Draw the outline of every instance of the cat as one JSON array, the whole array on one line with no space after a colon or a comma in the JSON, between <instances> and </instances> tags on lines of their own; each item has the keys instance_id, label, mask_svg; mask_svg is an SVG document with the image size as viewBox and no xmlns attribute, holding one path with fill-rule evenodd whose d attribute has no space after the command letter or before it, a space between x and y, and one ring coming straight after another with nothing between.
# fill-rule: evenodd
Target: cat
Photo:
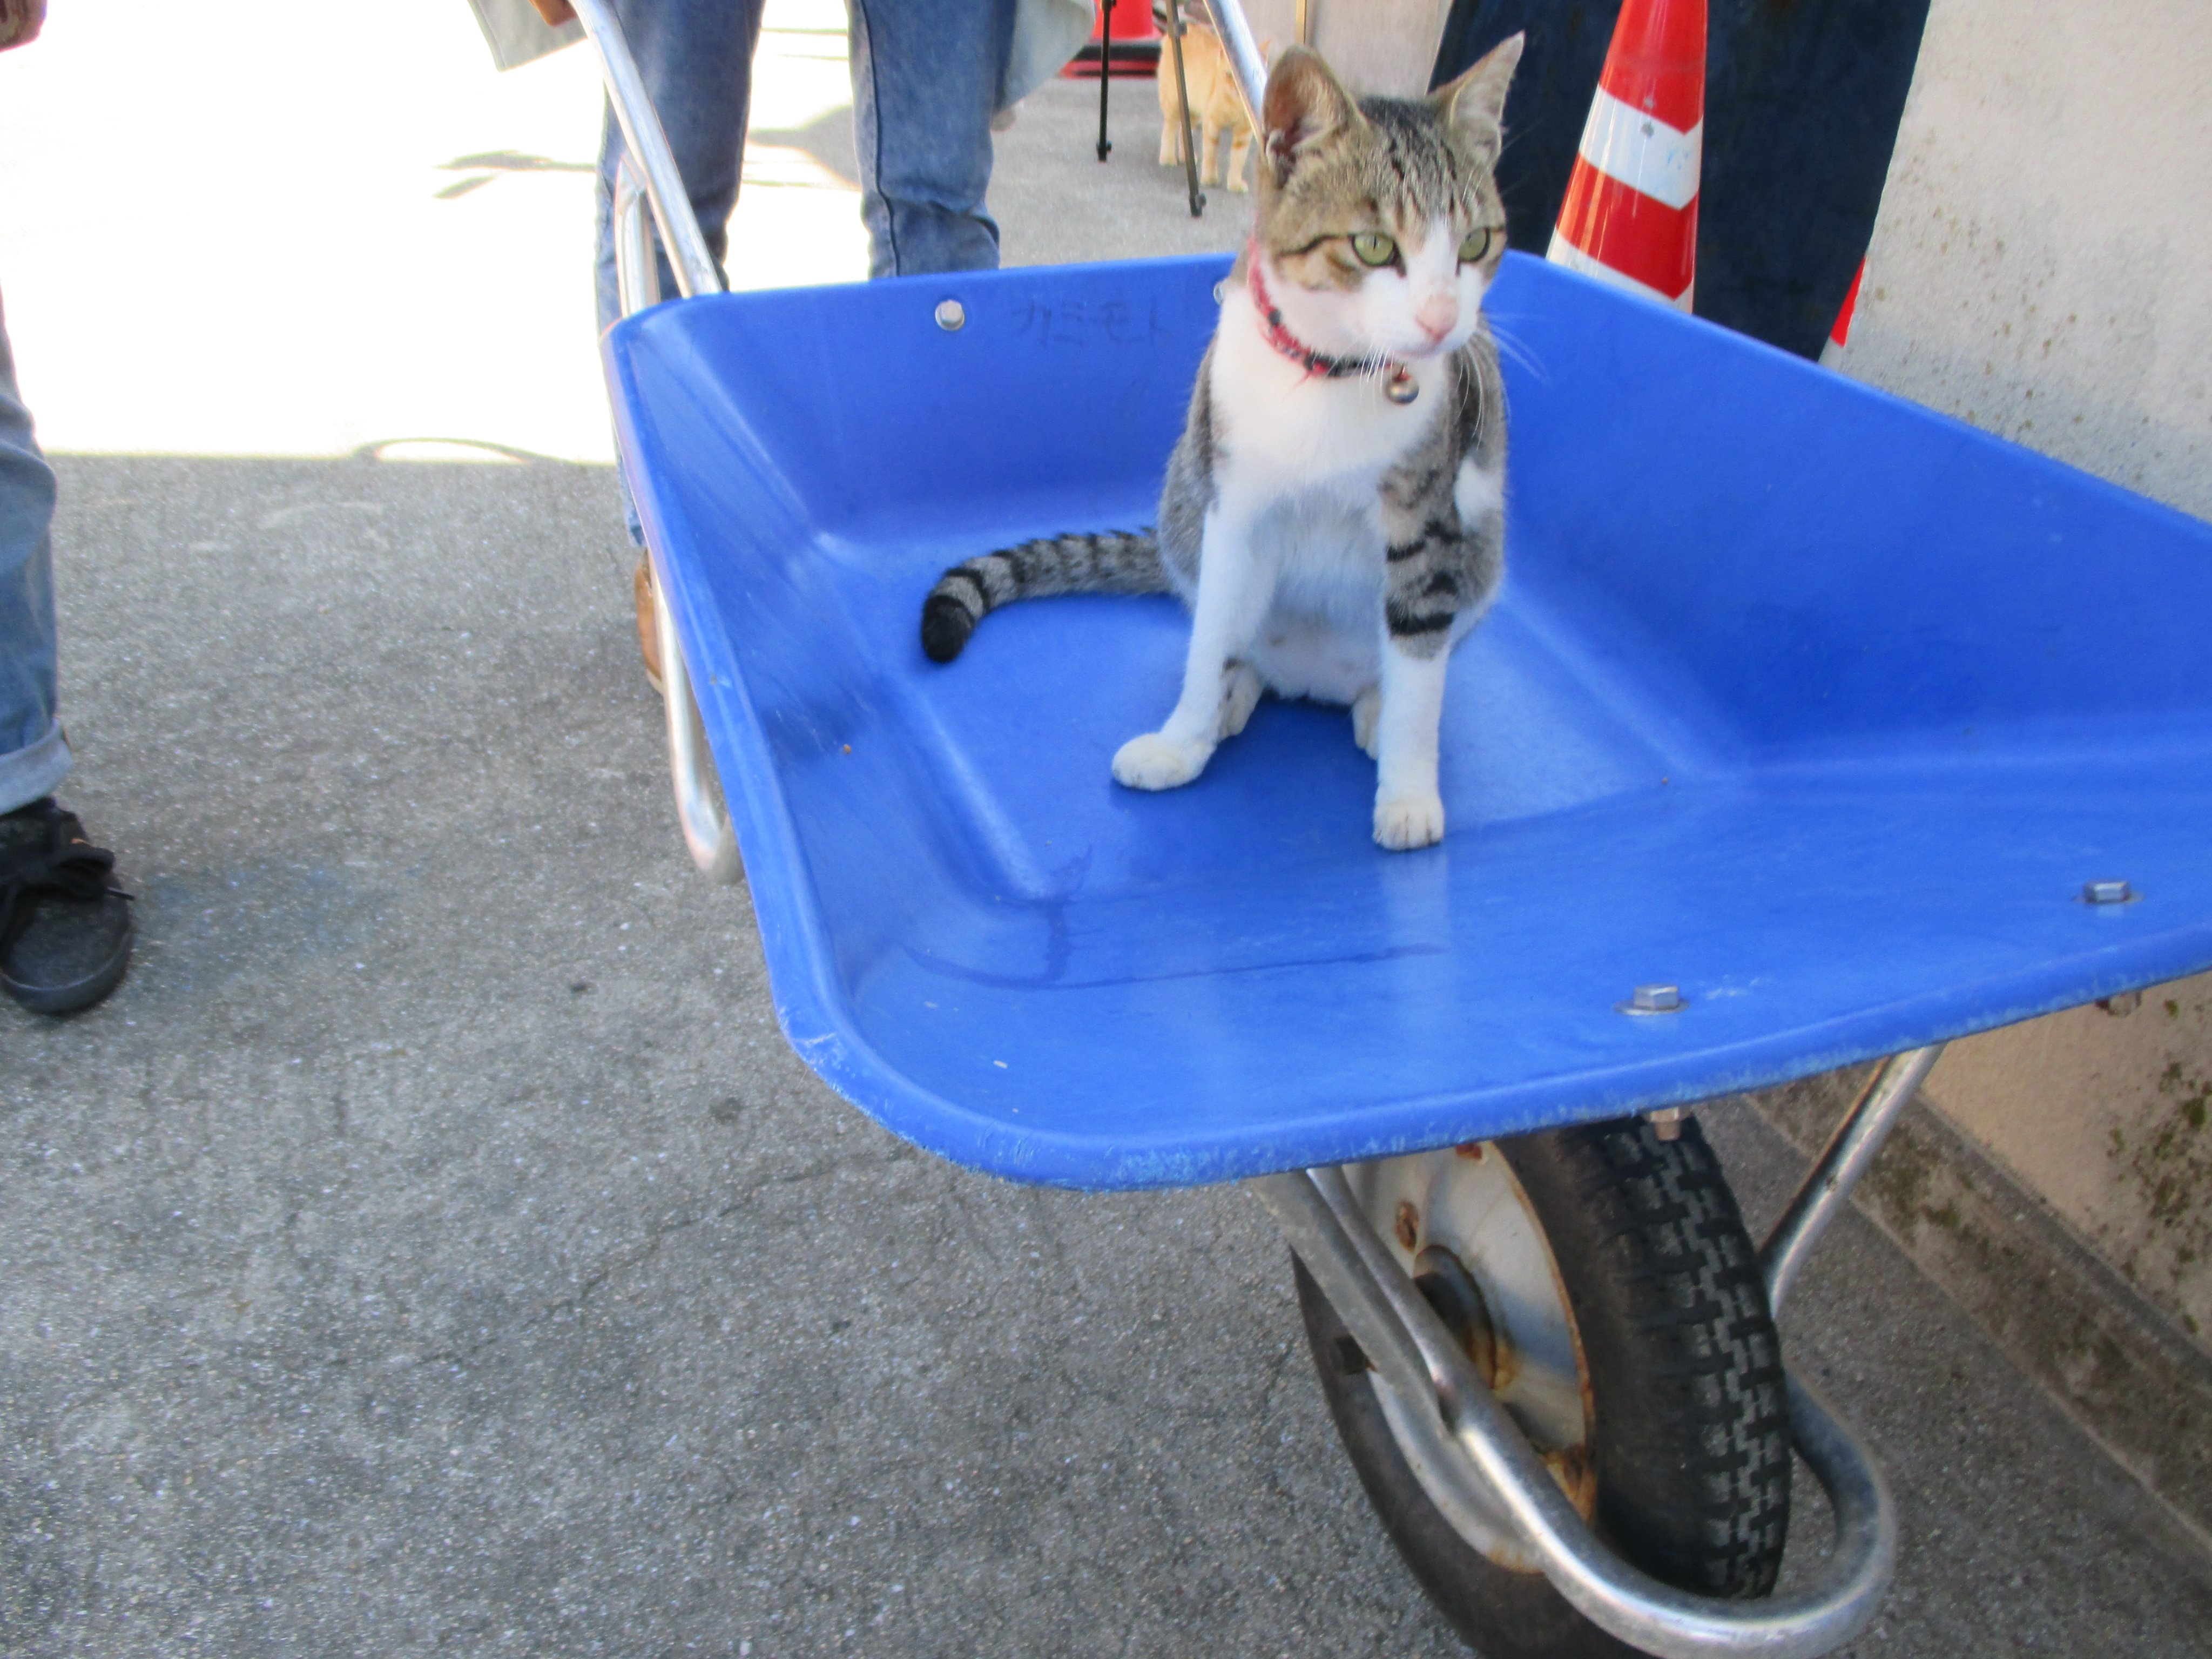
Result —
<instances>
[{"instance_id":1,"label":"cat","mask_svg":"<svg viewBox=\"0 0 2212 1659\"><path fill-rule=\"evenodd\" d=\"M1216 32L1197 20L1186 18L1182 42L1184 81L1192 129L1196 136L1200 182L1210 185L1224 183L1232 193L1248 193L1247 172L1253 133L1222 44ZM1182 167L1185 158L1185 137L1173 63L1174 42L1164 43L1158 73L1158 88L1163 118L1159 161L1162 167ZM1227 149L1224 168L1221 150Z\"/></svg>"},{"instance_id":2,"label":"cat","mask_svg":"<svg viewBox=\"0 0 2212 1659\"><path fill-rule=\"evenodd\" d=\"M1493 600L1504 572L1505 415L1497 349L1480 307L1504 253L1505 218L1493 176L1506 94L1522 46L1518 33L1425 100L1352 99L1317 53L1293 46L1267 78L1256 231L1232 270L1163 490L1157 532L1066 535L970 559L946 571L924 602L923 650L940 664L956 658L983 614L1012 599L1065 592L1175 592L1193 612L1182 693L1162 728L1127 741L1113 757L1113 776L1132 789L1170 789L1199 776L1219 743L1242 731L1262 691L1350 706L1356 741L1378 764L1372 835L1385 849L1413 850L1443 838L1437 744L1448 660Z\"/></svg>"}]
</instances>

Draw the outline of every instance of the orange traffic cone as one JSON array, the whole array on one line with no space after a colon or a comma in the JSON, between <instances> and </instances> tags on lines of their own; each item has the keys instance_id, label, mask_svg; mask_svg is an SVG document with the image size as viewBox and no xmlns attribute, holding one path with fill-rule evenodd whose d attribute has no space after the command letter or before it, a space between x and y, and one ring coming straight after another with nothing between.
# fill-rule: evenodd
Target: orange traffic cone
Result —
<instances>
[{"instance_id":1,"label":"orange traffic cone","mask_svg":"<svg viewBox=\"0 0 2212 1659\"><path fill-rule=\"evenodd\" d=\"M1685 311L1692 309L1701 157L1706 32L1706 0L1626 0L1620 14L1547 258Z\"/></svg>"},{"instance_id":2,"label":"orange traffic cone","mask_svg":"<svg viewBox=\"0 0 2212 1659\"><path fill-rule=\"evenodd\" d=\"M1865 270L1865 262L1863 258L1840 307L1827 342L1823 347L1819 360L1824 366L1835 367L1846 347Z\"/></svg>"}]
</instances>

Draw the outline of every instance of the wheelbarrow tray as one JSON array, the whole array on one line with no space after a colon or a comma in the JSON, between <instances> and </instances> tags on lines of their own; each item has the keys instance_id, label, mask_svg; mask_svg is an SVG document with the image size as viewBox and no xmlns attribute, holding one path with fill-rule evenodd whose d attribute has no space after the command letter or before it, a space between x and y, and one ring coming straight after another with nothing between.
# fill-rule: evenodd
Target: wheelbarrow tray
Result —
<instances>
[{"instance_id":1,"label":"wheelbarrow tray","mask_svg":"<svg viewBox=\"0 0 2212 1659\"><path fill-rule=\"evenodd\" d=\"M1418 854L1384 853L1369 837L1375 775L1341 709L1267 701L1191 787L1154 795L1115 786L1109 757L1173 703L1188 624L1170 599L1055 599L994 614L953 665L930 664L917 643L921 599L950 562L1033 536L1146 525L1215 317L1219 258L1036 270L700 299L651 308L612 329L605 349L630 483L691 672L742 853L784 1033L829 1085L896 1133L951 1159L1019 1180L1103 1188L1197 1183L1409 1151L1708 1097L1970 1033L2212 966L2212 534L2203 524L1744 338L1515 256L1492 293L1512 407L1507 585L1493 612L1454 659L1442 735L1447 839ZM1681 988L1680 1012L1633 1018L1618 1006L1655 981ZM2090 879L2128 880L2133 902L2083 902Z\"/></svg>"}]
</instances>

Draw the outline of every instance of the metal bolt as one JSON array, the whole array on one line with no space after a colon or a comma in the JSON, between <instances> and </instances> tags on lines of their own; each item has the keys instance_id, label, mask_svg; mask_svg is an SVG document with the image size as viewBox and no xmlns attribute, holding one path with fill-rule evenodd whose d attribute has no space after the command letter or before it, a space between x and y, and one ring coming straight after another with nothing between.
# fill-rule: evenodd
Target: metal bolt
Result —
<instances>
[{"instance_id":1,"label":"metal bolt","mask_svg":"<svg viewBox=\"0 0 2212 1659\"><path fill-rule=\"evenodd\" d=\"M1680 1139L1683 1123L1689 1115L1688 1109L1678 1106L1656 1109L1645 1113L1646 1120L1652 1125L1656 1139L1662 1142L1673 1142Z\"/></svg>"},{"instance_id":2,"label":"metal bolt","mask_svg":"<svg viewBox=\"0 0 2212 1659\"><path fill-rule=\"evenodd\" d=\"M1419 1238L1419 1215L1414 1206L1408 1201L1401 1201L1395 1211L1395 1235L1402 1248L1409 1252L1413 1251Z\"/></svg>"},{"instance_id":3,"label":"metal bolt","mask_svg":"<svg viewBox=\"0 0 2212 1659\"><path fill-rule=\"evenodd\" d=\"M934 309L933 316L938 326L948 332L957 332L963 327L966 320L964 307L956 299L948 298L940 301Z\"/></svg>"},{"instance_id":4,"label":"metal bolt","mask_svg":"<svg viewBox=\"0 0 2212 1659\"><path fill-rule=\"evenodd\" d=\"M2113 905L2132 902L2136 896L2129 882L2125 880L2093 880L2085 883L2082 894L2083 902L2092 905Z\"/></svg>"},{"instance_id":5,"label":"metal bolt","mask_svg":"<svg viewBox=\"0 0 2212 1659\"><path fill-rule=\"evenodd\" d=\"M1616 1005L1617 1011L1633 1015L1651 1015L1676 1012L1686 1006L1686 1001L1677 986L1671 984L1641 985L1635 988L1629 1001Z\"/></svg>"}]
</instances>

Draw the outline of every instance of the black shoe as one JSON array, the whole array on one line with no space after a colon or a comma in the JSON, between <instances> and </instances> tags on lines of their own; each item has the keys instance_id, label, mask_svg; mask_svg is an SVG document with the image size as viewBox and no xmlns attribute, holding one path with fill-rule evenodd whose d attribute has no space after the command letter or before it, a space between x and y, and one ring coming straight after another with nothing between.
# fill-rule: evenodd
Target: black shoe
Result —
<instances>
[{"instance_id":1,"label":"black shoe","mask_svg":"<svg viewBox=\"0 0 2212 1659\"><path fill-rule=\"evenodd\" d=\"M47 797L0 817L0 989L33 1013L68 1014L98 1003L121 981L127 965L135 929L128 896L110 884L114 855L89 843L79 819Z\"/></svg>"}]
</instances>

